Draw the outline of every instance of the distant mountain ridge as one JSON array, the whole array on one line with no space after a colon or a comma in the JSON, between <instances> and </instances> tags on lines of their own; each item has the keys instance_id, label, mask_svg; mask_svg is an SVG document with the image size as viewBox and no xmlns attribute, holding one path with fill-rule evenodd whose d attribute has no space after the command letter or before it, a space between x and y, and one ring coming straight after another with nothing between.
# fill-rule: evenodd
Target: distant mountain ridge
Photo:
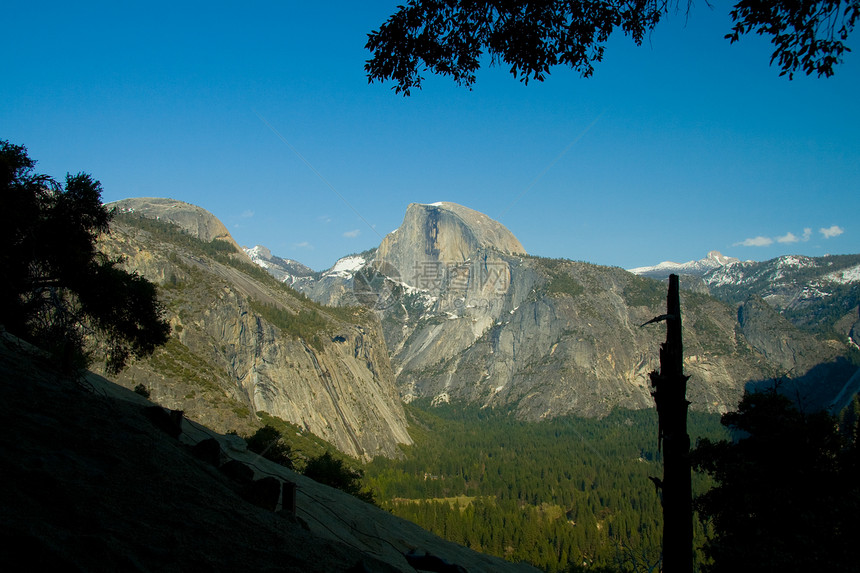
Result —
<instances>
[{"instance_id":1,"label":"distant mountain ridge","mask_svg":"<svg viewBox=\"0 0 860 573\"><path fill-rule=\"evenodd\" d=\"M247 254L252 261L266 270L281 282L291 285L299 279L306 277L312 277L318 274L311 268L295 260L282 258L274 255L267 247L257 245L251 248L242 247L243 251Z\"/></svg>"},{"instance_id":2,"label":"distant mountain ridge","mask_svg":"<svg viewBox=\"0 0 860 573\"><path fill-rule=\"evenodd\" d=\"M705 258L684 263L677 263L669 261L665 261L657 265L651 266L640 267L629 269L631 273L661 280L666 279L671 274L701 276L716 269L736 263L741 261L736 258L723 255L718 251L714 250L709 252Z\"/></svg>"},{"instance_id":3,"label":"distant mountain ridge","mask_svg":"<svg viewBox=\"0 0 860 573\"><path fill-rule=\"evenodd\" d=\"M659 326L638 326L665 312L665 284L613 267L528 255L511 231L476 211L448 202L408 205L401 227L386 236L375 249L341 258L331 269L316 274L296 263L280 277L321 306L310 306L294 293L279 303L301 316L362 317L284 336L273 326L281 319L261 306L241 303L264 292L229 270L231 281L240 279L240 287L224 286L232 301L229 312L207 313L200 305L202 290L178 318L185 329L178 339L185 345L196 339L196 354L215 367L236 371L233 351L212 353L211 336L230 349L237 339L246 346L259 331L280 357L258 352L254 369L240 368L235 376L248 399L271 406L302 394L308 401L282 410L284 419L302 421L349 453L383 451L391 455L398 440L407 440L401 415L385 390L377 394L392 379L401 400L433 404L450 402L498 408L531 422L564 415L602 416L615 407L653 408L648 373L656 368L663 332ZM856 369L845 357L852 347L850 333L860 331L854 294L857 259L791 264L787 260L760 267L712 253L705 273L687 278L697 288L682 291L686 371L691 377L688 396L696 409L720 412L734 408L746 386L779 377L791 379L808 404L825 406L844 390ZM196 260L164 242L147 243L142 229L131 234L145 241L121 252L131 252L130 262L169 288L173 280L188 286L189 271L183 266L152 265L153 253L188 264ZM777 308L773 293L761 289L776 284L773 272L786 277L799 270L813 278L827 275L838 288L817 299L793 297L815 302ZM243 252L272 271L278 258L260 246ZM225 331L224 324L233 324L228 313L248 314L254 321ZM289 390L276 390L279 379L291 380ZM361 420L377 416L375 431ZM374 383L361 385L348 382L356 376ZM372 439L378 431L388 436L378 443ZM322 395L327 398L318 404L311 399ZM700 274L704 265L689 265Z\"/></svg>"},{"instance_id":4,"label":"distant mountain ridge","mask_svg":"<svg viewBox=\"0 0 860 573\"><path fill-rule=\"evenodd\" d=\"M860 269L860 255L827 255L816 257L785 255L765 261L741 261L712 251L706 259L682 264L664 263L651 267L639 267L629 272L663 280L671 272L681 274L683 283L687 288L708 293L729 304L741 305L751 297L758 297L797 327L823 335L840 337L852 347L860 350L854 333L860 332Z\"/></svg>"},{"instance_id":5,"label":"distant mountain ridge","mask_svg":"<svg viewBox=\"0 0 860 573\"><path fill-rule=\"evenodd\" d=\"M453 203L409 204L402 226L384 238L379 248L340 259L332 269L294 283L295 287L321 303L340 305L370 304L380 318L402 398L406 401L462 402L514 409L519 417L535 420L569 413L599 415L614 406L651 407L648 372L655 367L660 330L631 328L665 311L665 287L645 277L665 278L672 272L685 274L684 306L687 367L692 377L690 395L696 408L721 411L733 408L747 382L770 379L790 371L821 404L839 390L852 371L834 362L846 346L824 344L808 331L796 327L769 306L747 303L741 316L738 306L759 292L751 288L738 300L710 298L707 278L747 264L713 250L704 260L639 268L642 278L616 269L590 264L528 256L511 232L483 215ZM806 373L817 364L831 364L807 380Z\"/></svg>"},{"instance_id":6,"label":"distant mountain ridge","mask_svg":"<svg viewBox=\"0 0 860 573\"><path fill-rule=\"evenodd\" d=\"M828 255L821 257L810 257L793 255L783 256L763 262L743 262L719 268L704 275L702 279L714 296L730 303L738 303L752 294L760 297L796 326L821 333L829 333L847 336L853 325L858 320L860 300L860 254L854 255Z\"/></svg>"}]
</instances>

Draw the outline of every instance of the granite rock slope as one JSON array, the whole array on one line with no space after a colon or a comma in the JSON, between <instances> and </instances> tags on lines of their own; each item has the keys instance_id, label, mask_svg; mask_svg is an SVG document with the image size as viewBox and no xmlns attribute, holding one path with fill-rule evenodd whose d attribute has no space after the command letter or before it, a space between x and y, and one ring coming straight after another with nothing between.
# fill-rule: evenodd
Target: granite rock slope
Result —
<instances>
[{"instance_id":1,"label":"granite rock slope","mask_svg":"<svg viewBox=\"0 0 860 573\"><path fill-rule=\"evenodd\" d=\"M167 223L140 216L139 210L116 217L100 247L109 254L124 256L126 267L157 283L173 329L171 340L148 360L135 363L116 380L130 388L143 383L157 400L219 430L244 430L256 424L256 412L263 411L298 425L331 442L342 451L358 458L399 455L398 444L411 443L378 319L366 309L327 309L311 302L254 266L229 238L211 232L215 224L188 222L201 212L197 207L184 214L174 205L171 218L187 221L181 230Z\"/></svg>"}]
</instances>

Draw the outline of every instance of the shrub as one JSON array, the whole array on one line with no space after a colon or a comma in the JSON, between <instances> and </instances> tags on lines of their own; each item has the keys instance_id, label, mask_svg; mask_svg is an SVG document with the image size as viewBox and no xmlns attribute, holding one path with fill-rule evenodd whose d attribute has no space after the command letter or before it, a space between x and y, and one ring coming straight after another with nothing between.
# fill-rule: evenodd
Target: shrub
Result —
<instances>
[{"instance_id":1,"label":"shrub","mask_svg":"<svg viewBox=\"0 0 860 573\"><path fill-rule=\"evenodd\" d=\"M253 435L245 438L249 450L258 454L263 457L290 469L294 468L291 456L292 452L290 446L283 441L283 437L280 431L269 425L265 425L257 430Z\"/></svg>"},{"instance_id":2,"label":"shrub","mask_svg":"<svg viewBox=\"0 0 860 573\"><path fill-rule=\"evenodd\" d=\"M356 497L368 503L375 504L373 492L368 490L362 491L361 481L364 474L362 470L346 467L343 460L335 458L327 451L322 454L309 460L304 471L304 475L320 483L339 489Z\"/></svg>"},{"instance_id":3,"label":"shrub","mask_svg":"<svg viewBox=\"0 0 860 573\"><path fill-rule=\"evenodd\" d=\"M151 394L149 389L145 385L141 383L141 384L136 385L133 391L138 394L148 399Z\"/></svg>"}]
</instances>

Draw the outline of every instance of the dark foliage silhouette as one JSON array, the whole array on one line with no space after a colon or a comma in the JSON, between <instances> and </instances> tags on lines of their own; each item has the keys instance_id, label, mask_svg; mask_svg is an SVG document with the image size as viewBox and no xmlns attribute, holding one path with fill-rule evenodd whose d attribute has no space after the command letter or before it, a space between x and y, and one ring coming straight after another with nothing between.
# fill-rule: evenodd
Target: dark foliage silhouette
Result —
<instances>
[{"instance_id":1,"label":"dark foliage silhouette","mask_svg":"<svg viewBox=\"0 0 860 573\"><path fill-rule=\"evenodd\" d=\"M302 474L318 482L341 490L369 503L375 503L373 494L369 491L362 490L361 481L363 474L362 470L346 467L343 460L334 457L328 451L316 457L309 459Z\"/></svg>"},{"instance_id":2,"label":"dark foliage silhouette","mask_svg":"<svg viewBox=\"0 0 860 573\"><path fill-rule=\"evenodd\" d=\"M64 185L45 175L34 173L35 162L28 157L26 148L0 140L0 190L4 205L0 213L0 265L3 275L0 285L0 321L9 331L54 353L68 372L87 366L89 357L85 349L87 340L97 339L108 372L115 373L122 369L131 356L145 357L167 340L170 325L163 319L154 284L120 268L121 260L109 258L97 250L97 238L108 231L111 214L101 202L101 185L88 174L67 175Z\"/></svg>"},{"instance_id":3,"label":"dark foliage silhouette","mask_svg":"<svg viewBox=\"0 0 860 573\"><path fill-rule=\"evenodd\" d=\"M270 425L265 425L257 430L253 435L245 438L249 450L258 454L285 467L292 469L294 467L292 459L292 451L290 446L283 441L283 436L279 430Z\"/></svg>"},{"instance_id":4,"label":"dark foliage silhouette","mask_svg":"<svg viewBox=\"0 0 860 573\"><path fill-rule=\"evenodd\" d=\"M702 440L692 454L694 467L711 475L719 484L696 499L695 505L701 517L711 522L714 533L703 549L713 563L706 569L714 573L734 571L785 572L857 570L856 556L852 548L858 534L857 513L860 508L860 488L856 427L840 429L835 417L823 412L808 414L800 411L774 387L766 391L746 394L737 411L723 415L721 422L739 436L734 442Z\"/></svg>"},{"instance_id":5,"label":"dark foliage silhouette","mask_svg":"<svg viewBox=\"0 0 860 573\"><path fill-rule=\"evenodd\" d=\"M412 88L421 88L423 70L450 77L459 85L472 86L485 53L494 62L509 65L511 74L527 84L529 80L543 81L554 65L566 65L586 77L592 75L595 64L603 59L606 42L614 31L620 31L640 46L645 36L669 10L678 10L680 2L661 0L621 0L610 2L555 0L530 1L516 0L501 2L497 0L458 1L438 0L410 0L369 36L366 46L372 54L365 67L370 82L393 79L395 92L409 95ZM732 42L749 33L770 36L775 49L771 58L789 78L797 71L829 77L848 49L845 43L860 14L860 0L816 0L763 2L759 0L740 0L731 12L735 27L725 37Z\"/></svg>"}]
</instances>

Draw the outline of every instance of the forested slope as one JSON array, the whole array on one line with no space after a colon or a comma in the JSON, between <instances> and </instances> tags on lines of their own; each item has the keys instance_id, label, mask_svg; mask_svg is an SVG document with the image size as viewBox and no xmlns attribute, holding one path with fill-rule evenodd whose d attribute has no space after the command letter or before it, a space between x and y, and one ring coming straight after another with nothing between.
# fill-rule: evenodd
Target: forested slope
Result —
<instances>
[{"instance_id":1,"label":"forested slope","mask_svg":"<svg viewBox=\"0 0 860 573\"><path fill-rule=\"evenodd\" d=\"M603 419L563 417L537 424L518 421L511 415L476 408L458 409L448 406L427 411L415 406L407 406L415 445L405 448L406 460L376 460L367 467L367 480L384 507L448 539L485 552L515 561L525 560L547 571L564 571L573 566L610 566L618 570L633 570L635 564L656 563L660 554L662 514L656 491L648 477L662 475L661 457L657 447L657 422L654 410L616 410ZM693 440L700 436L724 436L718 415L692 412L690 421ZM693 486L702 493L708 485L699 476ZM698 543L704 539L700 530Z\"/></svg>"}]
</instances>

